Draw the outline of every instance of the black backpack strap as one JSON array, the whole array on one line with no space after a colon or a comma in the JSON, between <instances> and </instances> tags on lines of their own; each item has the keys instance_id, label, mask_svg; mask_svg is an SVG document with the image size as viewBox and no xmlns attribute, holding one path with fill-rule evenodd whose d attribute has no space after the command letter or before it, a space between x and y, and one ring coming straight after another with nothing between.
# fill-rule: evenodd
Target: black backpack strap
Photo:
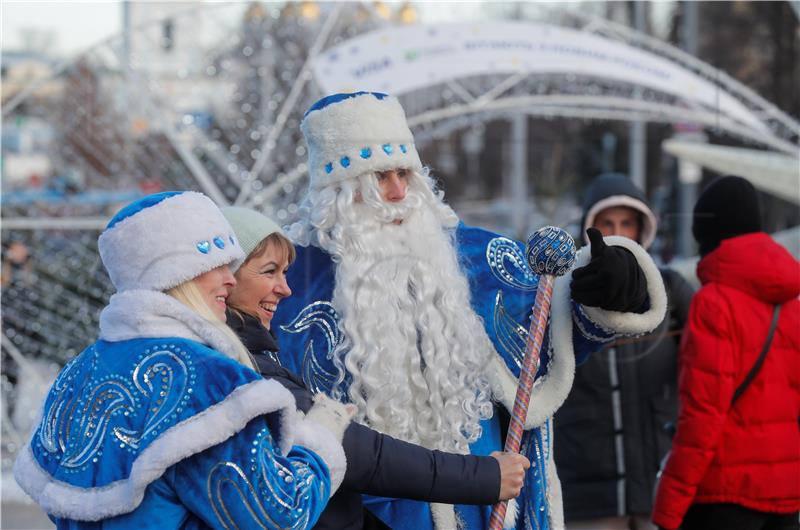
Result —
<instances>
[{"instance_id":1,"label":"black backpack strap","mask_svg":"<svg viewBox=\"0 0 800 530\"><path fill-rule=\"evenodd\" d=\"M778 322L781 305L777 304L774 308L772 321L770 327L767 338L758 358L744 380L735 391L731 403L731 408L733 406L755 377L761 368L771 344Z\"/></svg>"}]
</instances>

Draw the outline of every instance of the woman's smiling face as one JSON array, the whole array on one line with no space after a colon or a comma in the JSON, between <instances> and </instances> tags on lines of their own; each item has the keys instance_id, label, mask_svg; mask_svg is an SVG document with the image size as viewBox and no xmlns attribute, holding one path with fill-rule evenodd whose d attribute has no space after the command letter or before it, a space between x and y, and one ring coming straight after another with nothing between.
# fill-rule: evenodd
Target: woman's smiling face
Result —
<instances>
[{"instance_id":1,"label":"woman's smiling face","mask_svg":"<svg viewBox=\"0 0 800 530\"><path fill-rule=\"evenodd\" d=\"M235 274L237 284L228 297L228 304L233 307L258 318L261 323L265 328L269 329L271 320L278 305L281 300L291 295L291 291L286 280L286 275L289 265L289 257L283 249L272 243L268 243L265 250L261 255L252 257L245 262Z\"/></svg>"},{"instance_id":2,"label":"woman's smiling face","mask_svg":"<svg viewBox=\"0 0 800 530\"><path fill-rule=\"evenodd\" d=\"M201 294L206 304L212 311L222 322L226 322L226 315L227 301L236 285L236 279L227 264L215 268L195 278L194 282Z\"/></svg>"}]
</instances>

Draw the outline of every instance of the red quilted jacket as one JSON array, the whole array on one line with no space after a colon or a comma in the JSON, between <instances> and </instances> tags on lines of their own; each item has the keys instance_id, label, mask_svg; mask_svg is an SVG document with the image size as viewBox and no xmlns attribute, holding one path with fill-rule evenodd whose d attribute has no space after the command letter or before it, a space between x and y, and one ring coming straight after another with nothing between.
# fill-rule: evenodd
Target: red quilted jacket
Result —
<instances>
[{"instance_id":1,"label":"red quilted jacket","mask_svg":"<svg viewBox=\"0 0 800 530\"><path fill-rule=\"evenodd\" d=\"M755 233L723 240L720 246L700 261L697 271L703 285L693 300L681 350L679 383L681 408L673 447L658 486L652 521L665 528L678 528L690 505L697 503L733 503L764 512L789 513L800 510L800 326L800 263L766 234ZM776 303L782 304L778 326L765 361L759 373L732 409L730 403L735 390L754 364L765 341Z\"/></svg>"}]
</instances>

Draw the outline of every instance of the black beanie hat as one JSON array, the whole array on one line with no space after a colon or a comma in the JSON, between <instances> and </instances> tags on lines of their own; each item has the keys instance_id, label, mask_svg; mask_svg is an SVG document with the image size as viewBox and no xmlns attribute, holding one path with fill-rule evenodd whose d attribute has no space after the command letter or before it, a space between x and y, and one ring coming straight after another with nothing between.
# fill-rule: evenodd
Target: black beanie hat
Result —
<instances>
[{"instance_id":1,"label":"black beanie hat","mask_svg":"<svg viewBox=\"0 0 800 530\"><path fill-rule=\"evenodd\" d=\"M701 194L694 208L692 229L694 237L698 243L701 256L705 256L719 246L720 242L725 239L762 230L760 209L756 190L752 184L744 178L735 176L726 176L714 180Z\"/></svg>"}]
</instances>

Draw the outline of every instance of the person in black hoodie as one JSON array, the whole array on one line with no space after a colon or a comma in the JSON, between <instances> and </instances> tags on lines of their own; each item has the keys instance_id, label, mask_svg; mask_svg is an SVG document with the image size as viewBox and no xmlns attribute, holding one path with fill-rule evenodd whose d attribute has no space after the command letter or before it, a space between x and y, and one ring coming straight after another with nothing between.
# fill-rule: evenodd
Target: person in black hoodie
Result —
<instances>
[{"instance_id":1,"label":"person in black hoodie","mask_svg":"<svg viewBox=\"0 0 800 530\"><path fill-rule=\"evenodd\" d=\"M654 529L649 519L655 482L660 462L669 450L671 441L670 427L677 417L677 356L681 330L686 322L693 289L680 275L670 269L661 269L667 295L668 312L666 318L652 333L632 339L622 339L609 345L577 368L573 387L564 404L555 415L554 456L562 486L566 526L571 530ZM604 236L617 235L635 240L647 249L656 237L657 221L643 194L626 175L612 173L601 175L594 180L586 194L582 230L593 227L599 229Z\"/></svg>"},{"instance_id":2,"label":"person in black hoodie","mask_svg":"<svg viewBox=\"0 0 800 530\"><path fill-rule=\"evenodd\" d=\"M452 454L425 448L393 438L356 423L351 423L344 435L343 445L347 459L347 468L342 486L330 500L315 528L320 529L372 529L387 528L379 519L363 508L361 494L452 504L476 504L485 505L516 497L521 490L525 470L531 465L523 455L496 452L487 457ZM285 275L295 256L294 247L272 220L253 210L239 207L226 207L222 209L248 257L235 273L237 283L228 299L228 325L234 330L251 353L262 376L278 381L294 395L299 410L306 412L313 403L313 395L301 378L281 365L278 344L270 328L270 321L280 301L292 294Z\"/></svg>"}]
</instances>

